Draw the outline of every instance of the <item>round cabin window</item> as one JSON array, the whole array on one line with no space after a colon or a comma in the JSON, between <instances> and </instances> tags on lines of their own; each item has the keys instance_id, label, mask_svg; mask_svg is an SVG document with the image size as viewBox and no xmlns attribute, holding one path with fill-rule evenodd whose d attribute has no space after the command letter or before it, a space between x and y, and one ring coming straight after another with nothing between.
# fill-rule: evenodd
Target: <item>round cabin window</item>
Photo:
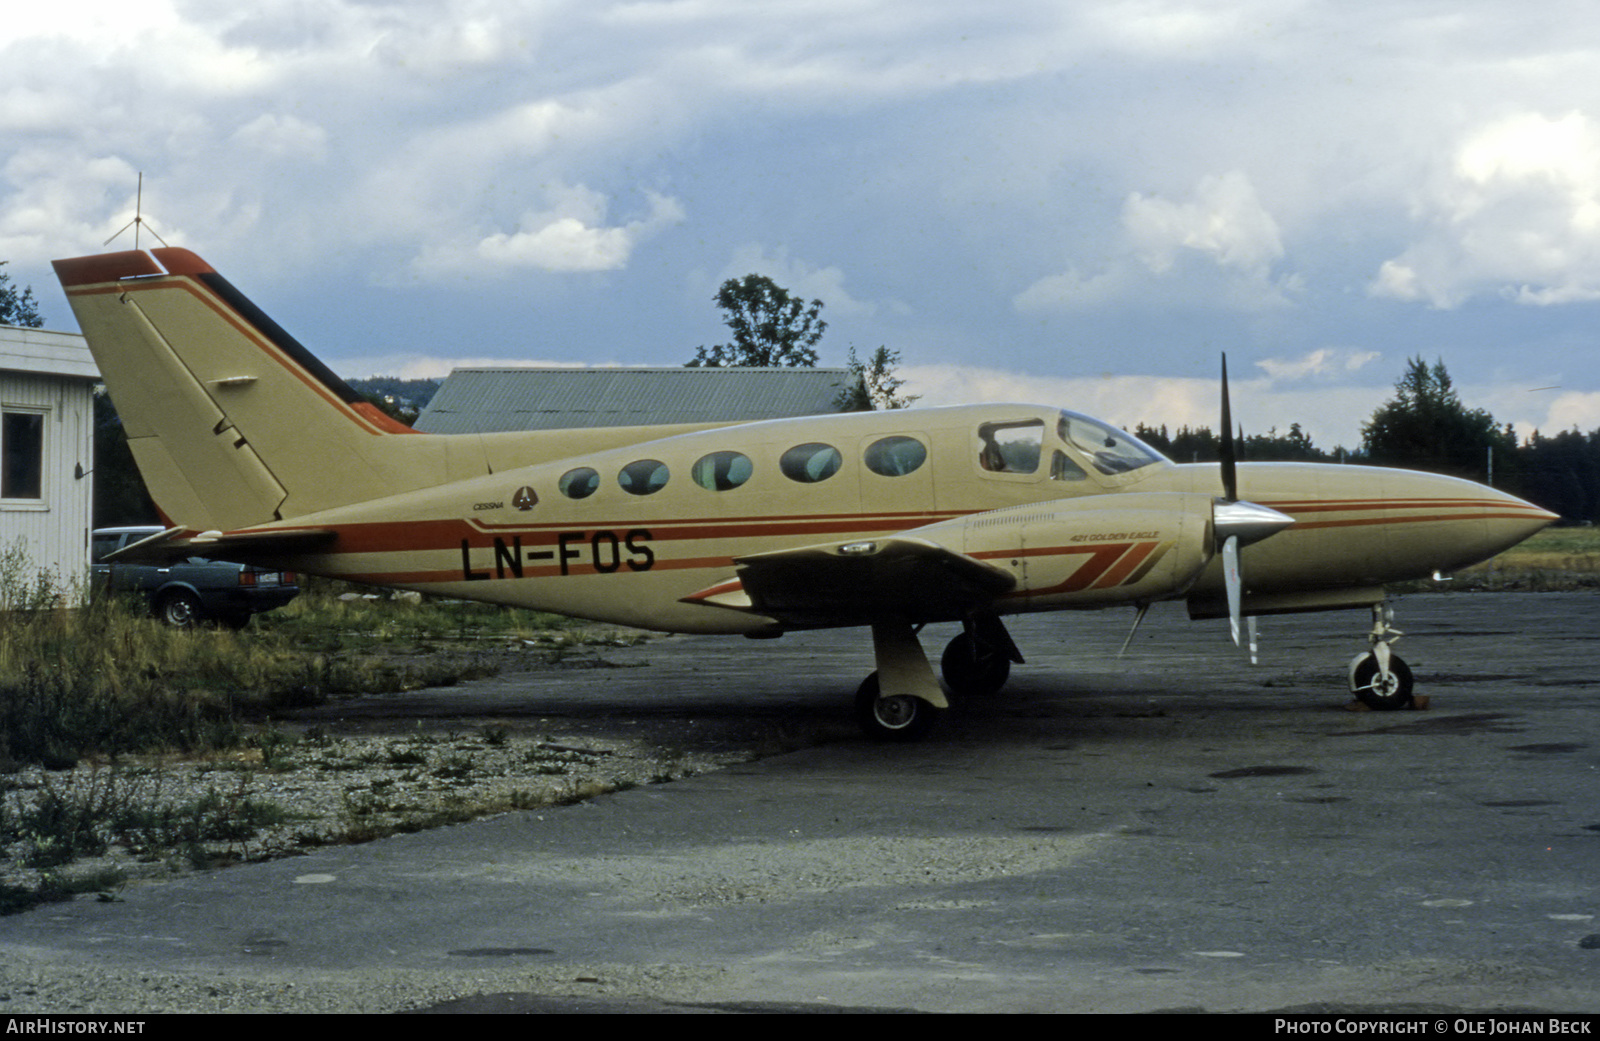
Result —
<instances>
[{"instance_id":1,"label":"round cabin window","mask_svg":"<svg viewBox=\"0 0 1600 1041\"><path fill-rule=\"evenodd\" d=\"M904 436L889 436L874 442L866 448L863 459L866 467L874 473L884 476L895 477L912 473L921 467L927 459L927 450L923 443L915 438Z\"/></svg>"},{"instance_id":2,"label":"round cabin window","mask_svg":"<svg viewBox=\"0 0 1600 1041\"><path fill-rule=\"evenodd\" d=\"M588 467L579 467L565 473L558 481L558 488L562 495L572 499L585 499L598 490L600 483L600 475L595 469Z\"/></svg>"},{"instance_id":3,"label":"round cabin window","mask_svg":"<svg viewBox=\"0 0 1600 1041\"><path fill-rule=\"evenodd\" d=\"M645 459L629 463L619 472L618 481L624 491L633 495L648 495L660 490L668 481L670 474L666 465L659 460Z\"/></svg>"},{"instance_id":4,"label":"round cabin window","mask_svg":"<svg viewBox=\"0 0 1600 1041\"><path fill-rule=\"evenodd\" d=\"M840 469L842 458L837 448L824 443L807 443L790 448L780 457L780 470L787 477L800 483L816 483L827 479Z\"/></svg>"},{"instance_id":5,"label":"round cabin window","mask_svg":"<svg viewBox=\"0 0 1600 1041\"><path fill-rule=\"evenodd\" d=\"M736 451L719 451L707 455L698 460L691 469L691 477L696 484L705 489L716 491L724 491L739 487L749 480L753 472L753 465L748 456Z\"/></svg>"}]
</instances>

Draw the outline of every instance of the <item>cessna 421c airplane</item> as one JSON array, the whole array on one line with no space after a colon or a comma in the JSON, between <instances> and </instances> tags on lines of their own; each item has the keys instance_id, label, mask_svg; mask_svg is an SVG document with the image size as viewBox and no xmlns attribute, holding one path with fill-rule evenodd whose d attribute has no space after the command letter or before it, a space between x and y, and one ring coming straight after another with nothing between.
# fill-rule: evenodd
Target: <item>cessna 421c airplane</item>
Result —
<instances>
[{"instance_id":1,"label":"cessna 421c airplane","mask_svg":"<svg viewBox=\"0 0 1600 1041\"><path fill-rule=\"evenodd\" d=\"M1223 465L1176 465L1124 432L1069 410L1013 403L861 413L733 424L454 435L422 435L383 416L191 251L167 247L60 260L54 265L119 411L137 462L169 529L120 553L125 559L209 556L454 597L497 602L656 630L775 637L791 629L870 626L877 666L857 693L858 717L873 737L914 738L949 704L916 635L926 622L961 622L940 663L953 694L996 692L1021 656L1001 620L1010 613L1132 606L1185 598L1192 617L1231 617L1235 643L1243 617L1266 613L1371 607L1370 648L1350 664L1350 689L1374 709L1410 703L1412 675L1397 655L1382 585L1471 565L1513 545L1556 519L1548 512L1487 487L1433 474L1338 465L1234 463L1223 368Z\"/></svg>"}]
</instances>

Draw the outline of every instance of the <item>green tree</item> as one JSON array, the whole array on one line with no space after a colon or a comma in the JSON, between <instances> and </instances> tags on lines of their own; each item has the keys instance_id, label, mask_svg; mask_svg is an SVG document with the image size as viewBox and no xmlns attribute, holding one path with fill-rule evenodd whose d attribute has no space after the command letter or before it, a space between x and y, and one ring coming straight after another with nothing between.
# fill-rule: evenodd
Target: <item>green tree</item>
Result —
<instances>
[{"instance_id":1,"label":"green tree","mask_svg":"<svg viewBox=\"0 0 1600 1041\"><path fill-rule=\"evenodd\" d=\"M813 300L808 304L765 276L750 274L742 278L725 280L714 299L734 337L731 343L699 348L687 367L720 367L741 366L764 367L815 367L818 360L816 346L828 324L820 318L823 301Z\"/></svg>"},{"instance_id":2,"label":"green tree","mask_svg":"<svg viewBox=\"0 0 1600 1041\"><path fill-rule=\"evenodd\" d=\"M31 287L25 287L20 290L13 285L9 274L0 271L0 324L31 328L40 328L43 324L43 318L39 311ZM0 267L8 262L0 261Z\"/></svg>"},{"instance_id":3,"label":"green tree","mask_svg":"<svg viewBox=\"0 0 1600 1041\"><path fill-rule=\"evenodd\" d=\"M1324 461L1329 458L1328 454L1315 446L1298 422L1292 422L1288 434L1279 434L1275 428L1270 428L1265 435L1253 434L1245 436L1241 447L1241 458L1256 461Z\"/></svg>"},{"instance_id":4,"label":"green tree","mask_svg":"<svg viewBox=\"0 0 1600 1041\"><path fill-rule=\"evenodd\" d=\"M880 346L863 362L858 359L854 346L849 349L848 364L851 381L836 401L836 406L840 412L857 412L906 408L917 399L919 395L904 395L900 393L905 381L895 373L900 361L900 353Z\"/></svg>"},{"instance_id":5,"label":"green tree","mask_svg":"<svg viewBox=\"0 0 1600 1041\"><path fill-rule=\"evenodd\" d=\"M124 428L104 387L97 385L94 395L94 452L93 523L95 527L157 523L158 514L135 463Z\"/></svg>"},{"instance_id":6,"label":"green tree","mask_svg":"<svg viewBox=\"0 0 1600 1041\"><path fill-rule=\"evenodd\" d=\"M1330 454L1317 447L1298 422L1293 422L1286 434L1279 434L1274 426L1265 434L1236 434L1236 455L1242 461L1325 461L1331 458ZM1207 426L1192 428L1185 426L1170 436L1166 427L1153 428L1140 423L1133 432L1140 439L1177 462L1214 462L1220 458L1220 438Z\"/></svg>"},{"instance_id":7,"label":"green tree","mask_svg":"<svg viewBox=\"0 0 1600 1041\"><path fill-rule=\"evenodd\" d=\"M1363 443L1370 462L1412 468L1482 480L1485 474L1488 451L1493 447L1497 458L1511 459L1518 446L1511 428L1499 428L1488 410L1468 408L1461 403L1442 360L1429 367L1420 356L1409 360L1406 372L1396 384L1396 397L1378 408L1363 428Z\"/></svg>"}]
</instances>

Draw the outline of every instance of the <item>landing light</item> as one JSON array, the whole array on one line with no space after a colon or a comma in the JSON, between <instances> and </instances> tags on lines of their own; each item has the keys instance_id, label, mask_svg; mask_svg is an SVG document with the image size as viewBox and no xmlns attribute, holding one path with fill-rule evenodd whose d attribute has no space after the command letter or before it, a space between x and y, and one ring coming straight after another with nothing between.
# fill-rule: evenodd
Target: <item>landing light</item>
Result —
<instances>
[{"instance_id":1,"label":"landing light","mask_svg":"<svg viewBox=\"0 0 1600 1041\"><path fill-rule=\"evenodd\" d=\"M875 542L856 542L841 545L838 550L842 555L866 555L876 552L877 546Z\"/></svg>"}]
</instances>

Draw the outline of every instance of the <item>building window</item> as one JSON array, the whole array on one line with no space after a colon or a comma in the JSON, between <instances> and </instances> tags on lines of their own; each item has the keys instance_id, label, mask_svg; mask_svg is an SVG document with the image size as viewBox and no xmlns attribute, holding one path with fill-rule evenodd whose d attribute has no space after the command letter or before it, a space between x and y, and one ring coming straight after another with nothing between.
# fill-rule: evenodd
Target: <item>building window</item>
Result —
<instances>
[{"instance_id":1,"label":"building window","mask_svg":"<svg viewBox=\"0 0 1600 1041\"><path fill-rule=\"evenodd\" d=\"M16 412L6 411L0 419L0 499L28 499L37 500L42 498L44 414L36 412Z\"/></svg>"}]
</instances>

